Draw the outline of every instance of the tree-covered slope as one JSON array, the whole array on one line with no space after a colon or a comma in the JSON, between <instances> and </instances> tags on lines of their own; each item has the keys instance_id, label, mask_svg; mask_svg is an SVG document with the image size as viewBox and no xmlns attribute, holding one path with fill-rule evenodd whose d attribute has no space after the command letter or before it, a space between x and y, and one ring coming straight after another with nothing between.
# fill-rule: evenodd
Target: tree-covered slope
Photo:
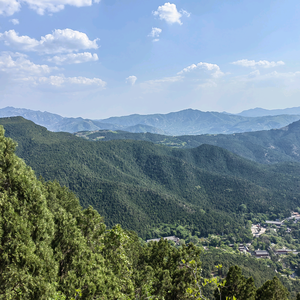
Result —
<instances>
[{"instance_id":1,"label":"tree-covered slope","mask_svg":"<svg viewBox=\"0 0 300 300\"><path fill-rule=\"evenodd\" d=\"M156 144L165 145L178 148L190 148L197 147L203 144L208 144L218 146L226 149L242 157L264 164L269 164L287 161L300 161L300 121L298 121L280 129L274 129L266 131L249 132L224 135L223 134L215 135L175 136L170 136L147 133L132 133L121 131L111 131L107 130L101 131L84 131L76 133L75 135L93 141L104 141L120 139L142 140L152 142Z\"/></svg>"},{"instance_id":2,"label":"tree-covered slope","mask_svg":"<svg viewBox=\"0 0 300 300\"><path fill-rule=\"evenodd\" d=\"M200 250L193 245L183 246L177 249L164 240L142 247L137 236L134 232L124 231L118 224L111 229L106 229L102 218L92 207L82 209L77 198L66 188L62 187L56 182L45 182L36 178L34 172L19 158L14 153L15 145L12 140L4 137L4 131L1 126L0 131L0 300L70 300L74 299L91 300L95 299L112 300L127 300L152 298L170 300L190 299L187 290L196 288L193 274L191 270L182 266L182 259L187 261L194 260L199 265L199 256Z\"/></svg>"},{"instance_id":3,"label":"tree-covered slope","mask_svg":"<svg viewBox=\"0 0 300 300\"><path fill-rule=\"evenodd\" d=\"M93 205L103 217L108 225L119 223L126 228L136 230L140 235L145 236L147 229L154 224L163 223L171 224L176 223L193 224L200 235L204 236L210 233L235 233L244 237L248 232L239 218L241 209L251 212L278 212L287 213L289 209L299 206L300 194L298 165L263 166L244 159L218 147L203 145L194 149L174 149L147 142L135 141L113 141L96 143L84 140L67 133L52 133L22 117L0 119L6 131L6 135L18 141L17 153L34 169L37 175L41 175L47 180L57 179L60 183L67 186L78 195L83 206Z\"/></svg>"}]
</instances>

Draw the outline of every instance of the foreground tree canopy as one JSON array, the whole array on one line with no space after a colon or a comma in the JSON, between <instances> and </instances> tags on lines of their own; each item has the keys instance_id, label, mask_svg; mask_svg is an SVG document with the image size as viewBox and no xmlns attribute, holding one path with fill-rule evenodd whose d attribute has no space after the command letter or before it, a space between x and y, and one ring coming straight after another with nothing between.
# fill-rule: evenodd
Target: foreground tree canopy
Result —
<instances>
[{"instance_id":1,"label":"foreground tree canopy","mask_svg":"<svg viewBox=\"0 0 300 300\"><path fill-rule=\"evenodd\" d=\"M14 153L16 145L11 139L5 138L3 128L0 128L0 299L70 299L74 298L89 299L191 299L197 294L189 291L198 291L201 284L199 255L201 251L191 244L177 249L164 240L142 246L137 235L133 232L123 230L119 225L107 230L101 216L91 207L83 210L74 194L56 182L47 182L37 179L33 171L19 158ZM252 279L244 279L237 268L228 272L225 287L220 289L224 297L244 299L285 299L288 293L276 278L266 283L257 292Z\"/></svg>"},{"instance_id":2,"label":"foreground tree canopy","mask_svg":"<svg viewBox=\"0 0 300 300\"><path fill-rule=\"evenodd\" d=\"M178 268L182 259L194 259L199 260L199 251L192 245L183 247L179 250L171 246L165 241L154 243L147 247L142 247L137 236L134 232L124 231L118 224L108 231L100 215L92 208L82 209L77 198L66 188L62 187L56 182L45 182L36 178L34 172L20 159L14 153L16 144L10 139L4 137L4 131L1 127L0 132L0 286L0 299L53 299L59 295L63 298L71 299L79 289L82 299L131 299L147 297L154 294L161 299L185 299L185 293L186 287L195 285L190 269Z\"/></svg>"}]
</instances>

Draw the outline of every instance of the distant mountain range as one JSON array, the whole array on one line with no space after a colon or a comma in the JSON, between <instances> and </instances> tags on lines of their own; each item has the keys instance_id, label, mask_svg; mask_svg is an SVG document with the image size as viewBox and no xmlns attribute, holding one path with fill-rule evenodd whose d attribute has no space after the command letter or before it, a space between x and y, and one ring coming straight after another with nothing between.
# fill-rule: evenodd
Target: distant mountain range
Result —
<instances>
[{"instance_id":1,"label":"distant mountain range","mask_svg":"<svg viewBox=\"0 0 300 300\"><path fill-rule=\"evenodd\" d=\"M49 130L55 132L67 132L72 133L80 131L88 131L105 129L114 130L124 130L130 132L148 132L162 134L167 134L163 130L146 125L136 124L129 126L125 126L106 123L108 122L102 123L101 121L86 119L80 117L76 118L69 118L47 112L36 111L27 109L10 107L5 107L7 108L0 109L0 118L7 117L21 116L28 120L32 121L37 124L45 127Z\"/></svg>"},{"instance_id":2,"label":"distant mountain range","mask_svg":"<svg viewBox=\"0 0 300 300\"><path fill-rule=\"evenodd\" d=\"M144 132L177 136L182 135L217 134L226 134L264 130L280 128L300 119L300 112L300 108L289 109L290 112L298 112L299 114L283 114L279 115L254 117L214 112L204 112L197 110L190 109L164 114L139 115L137 114L120 117L113 117L101 120L93 120L80 118L68 118L52 113L9 107L0 109L0 117L4 117L21 116L38 124L47 128L48 130L56 132L62 131L72 133L82 131L109 130L121 130L135 133ZM254 114L254 112L246 111L240 114Z\"/></svg>"},{"instance_id":3,"label":"distant mountain range","mask_svg":"<svg viewBox=\"0 0 300 300\"><path fill-rule=\"evenodd\" d=\"M274 129L262 131L230 134L218 134L171 136L162 135L147 133L132 133L121 131L113 131L107 130L79 132L74 135L93 141L126 140L124 139L147 141L157 144L169 146L177 148L192 148L197 147L203 144L207 144L222 147L242 157L264 164L269 164L290 161L295 161L300 162L300 120L279 129Z\"/></svg>"},{"instance_id":4,"label":"distant mountain range","mask_svg":"<svg viewBox=\"0 0 300 300\"><path fill-rule=\"evenodd\" d=\"M269 110L261 108L256 108L243 111L240 113L236 115L238 115L246 117L256 117L269 116L273 116L285 114L292 115L300 115L300 107L292 107L294 108L278 109Z\"/></svg>"}]
</instances>

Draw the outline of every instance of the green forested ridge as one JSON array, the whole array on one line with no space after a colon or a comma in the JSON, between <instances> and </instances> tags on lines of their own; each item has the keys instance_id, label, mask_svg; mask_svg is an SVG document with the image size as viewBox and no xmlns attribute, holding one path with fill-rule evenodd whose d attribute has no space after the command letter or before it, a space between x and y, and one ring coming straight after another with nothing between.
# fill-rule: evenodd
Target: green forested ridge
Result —
<instances>
[{"instance_id":1,"label":"green forested ridge","mask_svg":"<svg viewBox=\"0 0 300 300\"><path fill-rule=\"evenodd\" d=\"M193 288L195 284L190 270L186 268L179 268L181 259L195 259L199 264L199 250L192 245L184 246L177 250L164 241L144 247L141 246L136 235L132 232L126 232L118 225L107 231L100 215L92 208L82 209L77 198L66 188L61 186L56 182L45 182L37 180L32 170L20 159L14 153L15 146L12 140L4 138L4 131L0 127L0 299L6 300L27 299L71 299L76 293L83 299L145 299L150 295L155 295L159 299L186 299L186 288Z\"/></svg>"},{"instance_id":2,"label":"green forested ridge","mask_svg":"<svg viewBox=\"0 0 300 300\"><path fill-rule=\"evenodd\" d=\"M84 207L91 205L103 216L107 225L112 226L117 222L127 229L136 230L144 239L153 225L163 223L170 224L193 225L193 233L203 237L212 234L234 234L241 242L251 238L249 229L245 226L247 222L241 213L270 213L287 215L290 209L300 206L299 164L287 164L267 166L260 165L237 156L222 148L205 145L192 149L175 149L141 141L113 141L96 143L84 140L67 133L53 133L29 121L17 117L0 119L6 131L6 135L15 139L18 143L17 154L24 159L35 171L37 175L42 175L47 181L56 179L76 193Z\"/></svg>"},{"instance_id":3,"label":"green forested ridge","mask_svg":"<svg viewBox=\"0 0 300 300\"><path fill-rule=\"evenodd\" d=\"M203 293L201 284L209 288L201 273L200 250L191 244L177 248L162 240L142 246L135 232L125 231L117 224L111 229L106 228L101 217L92 207L82 209L75 195L57 182L38 180L30 167L14 154L15 145L12 140L4 137L4 130L0 127L0 299L11 300L35 299L56 300L77 299L128 300L132 299L183 300L199 298ZM224 279L212 278L211 289L215 289L215 299L223 298L246 300L251 296L256 300L280 300L287 299L289 293L276 277L266 282L258 289L254 286L254 279L242 277L239 267L231 267ZM212 263L207 258L207 264Z\"/></svg>"},{"instance_id":4,"label":"green forested ridge","mask_svg":"<svg viewBox=\"0 0 300 300\"><path fill-rule=\"evenodd\" d=\"M236 154L246 158L260 163L267 164L289 161L300 161L300 120L280 129L274 129L262 131L238 133L232 134L214 134L173 136L169 136L149 133L133 133L121 131L112 131L106 130L92 131L85 131L76 133L77 136L90 140L97 141L99 140L104 141L120 139L125 139L149 141L154 143L179 148L192 148L197 147L203 144L208 144L218 146L226 149Z\"/></svg>"}]
</instances>

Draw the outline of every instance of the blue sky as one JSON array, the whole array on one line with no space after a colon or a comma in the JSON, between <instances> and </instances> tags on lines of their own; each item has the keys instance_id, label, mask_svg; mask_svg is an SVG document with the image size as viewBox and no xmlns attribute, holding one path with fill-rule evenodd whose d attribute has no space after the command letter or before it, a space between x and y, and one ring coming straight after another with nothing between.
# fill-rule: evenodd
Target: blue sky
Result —
<instances>
[{"instance_id":1,"label":"blue sky","mask_svg":"<svg viewBox=\"0 0 300 300\"><path fill-rule=\"evenodd\" d=\"M206 111L224 111L236 113L246 109L257 107L272 109L300 106L300 17L300 2L293 0L280 1L194 0L176 1L106 0L0 0L0 107L12 106L52 112L65 116L78 116L97 119L113 116L133 114L165 113L190 108Z\"/></svg>"}]
</instances>

